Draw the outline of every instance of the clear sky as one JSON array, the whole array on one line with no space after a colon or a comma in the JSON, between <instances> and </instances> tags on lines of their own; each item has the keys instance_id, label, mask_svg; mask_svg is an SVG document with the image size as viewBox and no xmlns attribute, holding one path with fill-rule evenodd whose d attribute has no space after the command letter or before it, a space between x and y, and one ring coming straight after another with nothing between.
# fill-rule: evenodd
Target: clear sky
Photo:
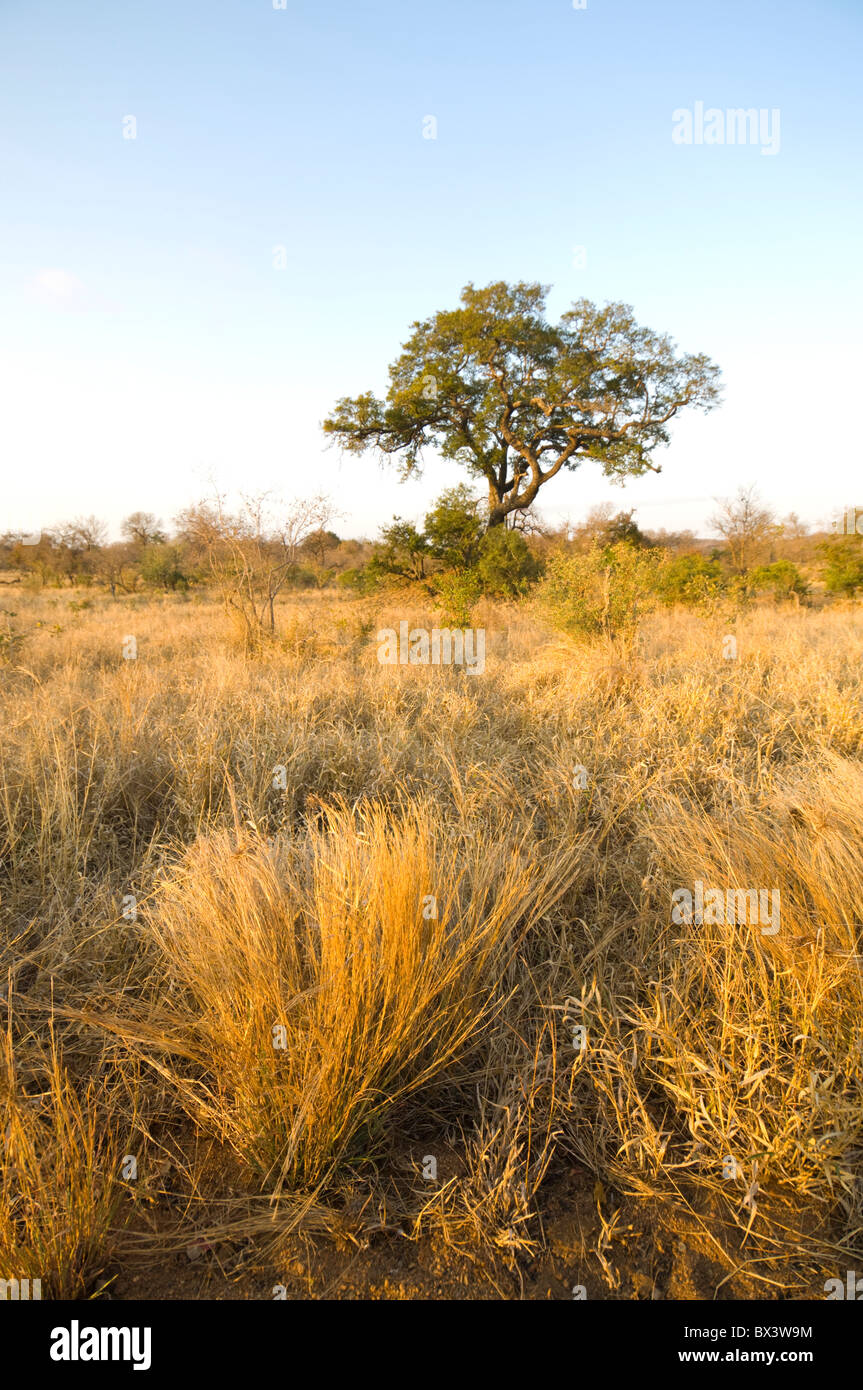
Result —
<instances>
[{"instance_id":1,"label":"clear sky","mask_svg":"<svg viewBox=\"0 0 863 1390\"><path fill-rule=\"evenodd\" d=\"M339 534L372 534L396 512L416 519L459 470L430 459L422 481L401 485L370 458L341 457L319 430L336 397L386 385L386 371L413 320L455 304L464 283L523 278L553 285L548 307L555 317L576 297L629 302L642 322L715 359L724 370L725 404L711 415L684 417L661 458L664 471L613 490L593 465L554 480L540 496L548 519L577 518L602 499L635 509L641 525L704 528L715 498L753 480L776 509L819 520L846 503L861 503L859 442L854 430L861 382L861 0L612 0L454 0L288 0L283 10L267 0L0 0L0 532L95 512L116 526L131 509L153 510L167 521L216 479L225 490L272 487L286 497L330 491L343 514ZM674 143L673 112L703 106L779 111L775 154L760 145Z\"/></svg>"}]
</instances>

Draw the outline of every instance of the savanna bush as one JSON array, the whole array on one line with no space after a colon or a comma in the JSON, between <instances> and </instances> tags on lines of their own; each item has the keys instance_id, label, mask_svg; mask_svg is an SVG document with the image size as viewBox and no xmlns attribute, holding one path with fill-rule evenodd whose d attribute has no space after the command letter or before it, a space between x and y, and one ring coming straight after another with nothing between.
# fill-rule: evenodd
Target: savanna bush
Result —
<instances>
[{"instance_id":1,"label":"savanna bush","mask_svg":"<svg viewBox=\"0 0 863 1390\"><path fill-rule=\"evenodd\" d=\"M632 633L639 618L655 607L659 600L657 582L663 553L653 549L640 549L623 542L607 546L594 545L584 554L574 554L559 550L549 558L545 577L538 589L539 605L553 625L570 635L617 637Z\"/></svg>"},{"instance_id":2,"label":"savanna bush","mask_svg":"<svg viewBox=\"0 0 863 1390\"><path fill-rule=\"evenodd\" d=\"M819 549L825 560L824 577L825 586L828 592L848 596L852 596L863 589L863 548L857 539L852 537L825 542Z\"/></svg>"},{"instance_id":3,"label":"savanna bush","mask_svg":"<svg viewBox=\"0 0 863 1390\"><path fill-rule=\"evenodd\" d=\"M457 628L470 627L473 607L482 595L482 586L477 572L471 569L464 571L450 571L440 576L437 581L437 604L441 612L444 625Z\"/></svg>"},{"instance_id":4,"label":"savanna bush","mask_svg":"<svg viewBox=\"0 0 863 1390\"><path fill-rule=\"evenodd\" d=\"M523 595L540 574L540 564L522 535L518 532L500 527L495 527L484 536L480 548L480 556L476 567L479 580L483 591L487 596L497 598L513 598Z\"/></svg>"},{"instance_id":5,"label":"savanna bush","mask_svg":"<svg viewBox=\"0 0 863 1390\"><path fill-rule=\"evenodd\" d=\"M659 570L658 577L659 592L664 603L669 605L682 604L691 606L703 603L719 594L722 588L722 571L719 562L694 552L669 557Z\"/></svg>"},{"instance_id":6,"label":"savanna bush","mask_svg":"<svg viewBox=\"0 0 863 1390\"><path fill-rule=\"evenodd\" d=\"M796 565L788 559L782 559L771 564L757 567L749 573L749 582L755 592L766 592L778 599L787 599L795 596L802 597L808 592L809 586Z\"/></svg>"}]
</instances>

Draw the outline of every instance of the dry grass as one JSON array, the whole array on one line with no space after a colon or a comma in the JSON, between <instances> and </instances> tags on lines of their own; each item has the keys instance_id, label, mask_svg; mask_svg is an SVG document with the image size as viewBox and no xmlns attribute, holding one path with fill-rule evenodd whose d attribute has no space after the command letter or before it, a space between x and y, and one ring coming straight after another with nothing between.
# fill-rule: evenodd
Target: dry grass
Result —
<instances>
[{"instance_id":1,"label":"dry grass","mask_svg":"<svg viewBox=\"0 0 863 1390\"><path fill-rule=\"evenodd\" d=\"M504 1003L499 984L530 924L549 912L573 882L575 854L563 849L537 867L527 845L510 836L496 843L480 833L467 842L452 842L430 808L410 805L392 815L378 803L357 810L328 808L296 837L281 836L271 851L255 837L222 831L196 842L160 887L148 916L149 930L167 968L168 994L134 1031L165 1051L196 1063L196 1077L175 1075L179 1098L192 1116L237 1151L275 1192L311 1188L331 1180L340 1164L374 1156L394 1118L442 1079L470 1081L466 1063Z\"/></svg>"},{"instance_id":2,"label":"dry grass","mask_svg":"<svg viewBox=\"0 0 863 1390\"><path fill-rule=\"evenodd\" d=\"M118 1204L119 1156L109 1108L102 1104L96 1082L92 1079L77 1086L61 1065L54 1047L36 1068L31 1062L26 1083L17 1073L13 1054L11 1020L4 1042L0 1083L0 1126L4 1135L3 1162L0 1168L0 1266L3 1278L41 1280L43 1297L74 1298L83 1296L99 1272Z\"/></svg>"},{"instance_id":3,"label":"dry grass","mask_svg":"<svg viewBox=\"0 0 863 1390\"><path fill-rule=\"evenodd\" d=\"M136 1152L143 1172L164 1129L208 1135L245 1165L248 1195L347 1208L357 1184L410 1235L435 1230L468 1255L486 1247L508 1260L538 1248L545 1176L574 1156L621 1190L689 1207L792 1291L805 1288L804 1267L861 1257L861 925L863 921L861 610L758 610L734 617L658 614L643 629L632 657L556 640L525 607L483 606L475 621L487 629L486 673L378 666L373 632L405 618L432 627L433 614L328 595L303 595L280 609L281 641L250 661L237 648L216 605L203 601L96 602L76 612L61 595L17 596L16 641L0 674L0 881L4 975L10 974L5 1099L20 1171L46 1214L72 1202L62 1240L49 1248L4 1181L0 1254L11 1275L49 1270L56 1289L83 1289L113 1242L108 1155ZM752 924L674 924L670 895L697 880L724 888L780 888L781 931L768 937ZM52 1098L43 1116L59 1163L37 1156L25 1094ZM421 1159L441 1156L438 1185L422 1179ZM737 635L739 659L723 661L722 636ZM137 636L138 660L121 659L125 635ZM587 1027L583 1052L571 1043L575 1025ZM588 770L587 788L572 784L576 764ZM141 1067L140 1097L123 1080ZM285 1049L273 1047L273 1025L284 1026Z\"/></svg>"}]
</instances>

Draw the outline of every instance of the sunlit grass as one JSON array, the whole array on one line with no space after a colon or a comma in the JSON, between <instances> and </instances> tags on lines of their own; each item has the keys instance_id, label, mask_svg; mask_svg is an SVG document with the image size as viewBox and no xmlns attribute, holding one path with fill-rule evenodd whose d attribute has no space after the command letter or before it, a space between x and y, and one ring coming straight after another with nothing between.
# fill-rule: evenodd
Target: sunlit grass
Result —
<instances>
[{"instance_id":1,"label":"sunlit grass","mask_svg":"<svg viewBox=\"0 0 863 1390\"><path fill-rule=\"evenodd\" d=\"M404 618L433 626L423 608L310 593L279 607L279 640L248 661L210 601L96 602L74 612L66 595L16 596L18 644L0 672L0 911L15 1008L7 1027L6 1103L32 1213L75 1207L66 1223L12 1215L11 1157L6 1164L3 1264L42 1262L57 1288L81 1290L109 1237L108 1191L93 1180L101 1144L125 1145L130 1112L95 1079L131 1060L142 1069L141 1116L191 1125L238 1156L253 1194L321 1194L337 1206L343 1181L384 1184L410 1230L442 1229L458 1247L533 1248L547 1165L574 1155L622 1189L680 1202L709 1201L769 1262L796 1248L804 1230L830 1248L861 1248L860 939L863 904L861 788L863 612L766 608L709 617L661 612L644 625L632 653L557 639L526 606L481 604L474 621L487 627L486 674L378 665L373 633ZM724 887L780 888L783 925L774 937L746 925L673 924L671 893L698 880ZM461 1170L437 1190L404 1174L403 1153L435 1153L435 1145L459 1150ZM22 1099L22 1075L51 1099L38 1116ZM122 639L133 633L139 658L123 661ZM737 660L722 658L729 630L738 638ZM570 1040L577 1022L587 1027L583 1053ZM722 1176L727 1156L740 1166L735 1180Z\"/></svg>"}]
</instances>

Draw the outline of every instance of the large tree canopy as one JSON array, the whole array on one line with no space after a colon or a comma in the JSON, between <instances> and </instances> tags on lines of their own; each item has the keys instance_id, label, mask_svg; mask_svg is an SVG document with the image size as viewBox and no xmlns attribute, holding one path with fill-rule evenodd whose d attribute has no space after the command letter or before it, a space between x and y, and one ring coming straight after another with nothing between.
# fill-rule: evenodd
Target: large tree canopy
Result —
<instances>
[{"instance_id":1,"label":"large tree canopy","mask_svg":"<svg viewBox=\"0 0 863 1390\"><path fill-rule=\"evenodd\" d=\"M546 285L497 282L479 290L470 283L461 293L461 307L413 324L411 336L390 371L390 385L384 402L371 392L340 400L322 426L347 450L358 453L371 449L400 460L403 479L419 469L424 447L463 463L472 476L487 481L490 526L502 524L510 513L530 508L541 487L563 469L574 469L585 459L598 460L607 476L618 478L661 469L651 461L652 450L668 442L668 423L686 405L708 410L718 401L718 368L703 354L678 356L671 340L637 324L630 306L615 303L601 307L579 299L555 326L545 318Z\"/></svg>"}]
</instances>

